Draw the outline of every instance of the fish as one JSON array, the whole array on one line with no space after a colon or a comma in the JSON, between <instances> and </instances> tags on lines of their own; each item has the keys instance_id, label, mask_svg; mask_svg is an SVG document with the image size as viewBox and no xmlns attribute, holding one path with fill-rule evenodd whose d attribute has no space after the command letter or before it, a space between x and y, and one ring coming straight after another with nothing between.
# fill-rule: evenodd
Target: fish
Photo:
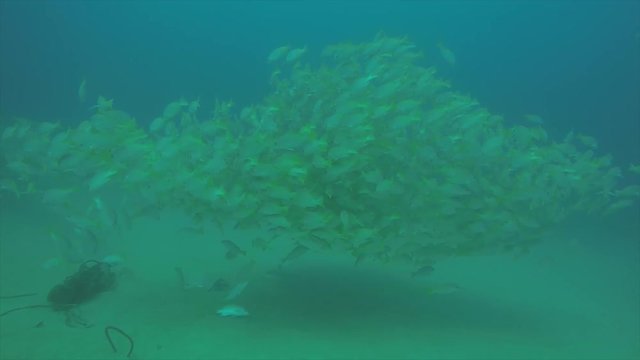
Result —
<instances>
[{"instance_id":1,"label":"fish","mask_svg":"<svg viewBox=\"0 0 640 360\"><path fill-rule=\"evenodd\" d=\"M71 240L70 238L61 236L57 233L53 231L49 231L49 235L50 237L58 248L62 255L61 256L67 261L73 263L78 263L84 261L86 257L83 253L81 249L78 249L80 245Z\"/></svg>"},{"instance_id":2,"label":"fish","mask_svg":"<svg viewBox=\"0 0 640 360\"><path fill-rule=\"evenodd\" d=\"M48 122L42 122L38 127L38 132L44 134L50 134L60 126L60 123Z\"/></svg>"},{"instance_id":3,"label":"fish","mask_svg":"<svg viewBox=\"0 0 640 360\"><path fill-rule=\"evenodd\" d=\"M584 135L577 135L577 139L585 146L592 149L596 149L598 147L596 139L592 137Z\"/></svg>"},{"instance_id":4,"label":"fish","mask_svg":"<svg viewBox=\"0 0 640 360\"><path fill-rule=\"evenodd\" d=\"M113 267L117 267L122 265L126 262L125 261L122 257L116 254L112 254L106 256L102 258L101 262L106 263Z\"/></svg>"},{"instance_id":5,"label":"fish","mask_svg":"<svg viewBox=\"0 0 640 360\"><path fill-rule=\"evenodd\" d=\"M634 203L634 201L629 199L621 199L611 204L605 209L604 214L608 215L609 214L616 211L632 206Z\"/></svg>"},{"instance_id":6,"label":"fish","mask_svg":"<svg viewBox=\"0 0 640 360\"><path fill-rule=\"evenodd\" d=\"M267 60L270 64L271 63L280 59L288 52L290 47L288 46L282 46L273 50L268 56Z\"/></svg>"},{"instance_id":7,"label":"fish","mask_svg":"<svg viewBox=\"0 0 640 360\"><path fill-rule=\"evenodd\" d=\"M412 272L411 276L412 278L426 276L431 274L434 270L433 266L429 265L425 265Z\"/></svg>"},{"instance_id":8,"label":"fish","mask_svg":"<svg viewBox=\"0 0 640 360\"><path fill-rule=\"evenodd\" d=\"M5 128L3 131L1 139L4 140L6 140L15 136L17 128L16 126L12 126Z\"/></svg>"},{"instance_id":9,"label":"fish","mask_svg":"<svg viewBox=\"0 0 640 360\"><path fill-rule=\"evenodd\" d=\"M187 226L180 229L180 231L188 235L195 236L200 236L204 235L204 229L203 225L198 225L200 226Z\"/></svg>"},{"instance_id":10,"label":"fish","mask_svg":"<svg viewBox=\"0 0 640 360\"><path fill-rule=\"evenodd\" d=\"M209 289L208 291L225 291L229 289L230 285L226 280L222 278L218 278L212 285Z\"/></svg>"},{"instance_id":11,"label":"fish","mask_svg":"<svg viewBox=\"0 0 640 360\"><path fill-rule=\"evenodd\" d=\"M246 256L246 251L243 250L233 242L229 240L222 240L222 244L224 245L227 250L225 257L228 259L233 259L240 255Z\"/></svg>"},{"instance_id":12,"label":"fish","mask_svg":"<svg viewBox=\"0 0 640 360\"><path fill-rule=\"evenodd\" d=\"M451 66L455 65L456 61L456 57L454 53L449 49L444 46L443 44L439 43L437 46L443 59Z\"/></svg>"},{"instance_id":13,"label":"fish","mask_svg":"<svg viewBox=\"0 0 640 360\"><path fill-rule=\"evenodd\" d=\"M286 263L298 258L304 254L308 251L308 247L305 246L301 244L299 244L289 252L282 260L280 264L280 268L281 267Z\"/></svg>"},{"instance_id":14,"label":"fish","mask_svg":"<svg viewBox=\"0 0 640 360\"><path fill-rule=\"evenodd\" d=\"M164 128L167 119L163 117L158 117L154 119L149 126L150 132L154 133L155 132L159 131L160 129Z\"/></svg>"},{"instance_id":15,"label":"fish","mask_svg":"<svg viewBox=\"0 0 640 360\"><path fill-rule=\"evenodd\" d=\"M103 225L106 227L115 228L117 227L117 213L106 206L99 196L94 199L95 208L98 213L98 216L101 223Z\"/></svg>"},{"instance_id":16,"label":"fish","mask_svg":"<svg viewBox=\"0 0 640 360\"><path fill-rule=\"evenodd\" d=\"M378 77L378 75L372 74L373 75L369 75L359 78L361 79L356 80L352 86L352 91L357 91L363 89L368 86L370 82Z\"/></svg>"},{"instance_id":17,"label":"fish","mask_svg":"<svg viewBox=\"0 0 640 360\"><path fill-rule=\"evenodd\" d=\"M349 213L344 210L340 211L340 223L344 229L348 229L349 227Z\"/></svg>"},{"instance_id":18,"label":"fish","mask_svg":"<svg viewBox=\"0 0 640 360\"><path fill-rule=\"evenodd\" d=\"M188 106L189 104L186 100L182 99L181 99L168 104L164 109L162 117L165 119L170 120L177 116L182 110L183 108Z\"/></svg>"},{"instance_id":19,"label":"fish","mask_svg":"<svg viewBox=\"0 0 640 360\"><path fill-rule=\"evenodd\" d=\"M354 266L358 266L361 262L367 258L368 258L369 255L365 253L362 253L358 254L351 254L356 258L354 262Z\"/></svg>"},{"instance_id":20,"label":"fish","mask_svg":"<svg viewBox=\"0 0 640 360\"><path fill-rule=\"evenodd\" d=\"M63 263L62 259L58 257L48 259L41 264L41 268L45 270L50 270L59 266Z\"/></svg>"},{"instance_id":21,"label":"fish","mask_svg":"<svg viewBox=\"0 0 640 360\"><path fill-rule=\"evenodd\" d=\"M197 112L200 107L200 98L197 99L189 103L187 111L188 113L193 114Z\"/></svg>"},{"instance_id":22,"label":"fish","mask_svg":"<svg viewBox=\"0 0 640 360\"><path fill-rule=\"evenodd\" d=\"M318 213L307 213L302 220L302 224L307 230L311 230L320 229L324 228L327 223L327 218L324 214Z\"/></svg>"},{"instance_id":23,"label":"fish","mask_svg":"<svg viewBox=\"0 0 640 360\"><path fill-rule=\"evenodd\" d=\"M83 78L79 86L78 91L78 98L80 102L84 103L86 99L86 78Z\"/></svg>"},{"instance_id":24,"label":"fish","mask_svg":"<svg viewBox=\"0 0 640 360\"><path fill-rule=\"evenodd\" d=\"M252 242L252 246L253 246L261 250L267 250L269 247L269 242L265 239L260 237L256 237Z\"/></svg>"},{"instance_id":25,"label":"fish","mask_svg":"<svg viewBox=\"0 0 640 360\"><path fill-rule=\"evenodd\" d=\"M249 313L244 307L236 305L227 305L217 310L217 314L222 317L245 317L249 315Z\"/></svg>"},{"instance_id":26,"label":"fish","mask_svg":"<svg viewBox=\"0 0 640 360\"><path fill-rule=\"evenodd\" d=\"M109 180L118 172L115 170L109 169L95 174L89 183L89 188L92 192L100 188L104 185L109 182Z\"/></svg>"},{"instance_id":27,"label":"fish","mask_svg":"<svg viewBox=\"0 0 640 360\"><path fill-rule=\"evenodd\" d=\"M322 249L326 250L331 249L331 244L325 239L319 236L314 234L310 234L310 240L316 245Z\"/></svg>"},{"instance_id":28,"label":"fish","mask_svg":"<svg viewBox=\"0 0 640 360\"><path fill-rule=\"evenodd\" d=\"M71 194L75 191L71 188L62 188L60 189L51 189L47 190L43 193L42 200L43 204L54 205L61 205L67 203Z\"/></svg>"},{"instance_id":29,"label":"fish","mask_svg":"<svg viewBox=\"0 0 640 360\"><path fill-rule=\"evenodd\" d=\"M286 62L289 63L299 60L302 55L306 52L307 48L305 47L303 48L299 48L293 49L289 51L286 57Z\"/></svg>"},{"instance_id":30,"label":"fish","mask_svg":"<svg viewBox=\"0 0 640 360\"><path fill-rule=\"evenodd\" d=\"M249 283L246 281L236 284L233 288L232 287L228 294L225 298L225 300L233 300L237 298L245 289Z\"/></svg>"},{"instance_id":31,"label":"fish","mask_svg":"<svg viewBox=\"0 0 640 360\"><path fill-rule=\"evenodd\" d=\"M90 110L96 109L98 113L100 113L112 110L113 106L113 99L107 99L102 96L99 96L98 99L97 104L91 107Z\"/></svg>"},{"instance_id":32,"label":"fish","mask_svg":"<svg viewBox=\"0 0 640 360\"><path fill-rule=\"evenodd\" d=\"M267 218L267 228L270 229L287 229L291 227L291 224L287 218L283 216L271 216Z\"/></svg>"},{"instance_id":33,"label":"fish","mask_svg":"<svg viewBox=\"0 0 640 360\"><path fill-rule=\"evenodd\" d=\"M174 269L176 273L180 287L180 288L184 290L187 289L186 281L183 269L180 267L175 267Z\"/></svg>"},{"instance_id":34,"label":"fish","mask_svg":"<svg viewBox=\"0 0 640 360\"><path fill-rule=\"evenodd\" d=\"M539 125L539 126L543 125L544 121L542 117L538 115L534 114L526 114L522 117L529 123L533 125Z\"/></svg>"},{"instance_id":35,"label":"fish","mask_svg":"<svg viewBox=\"0 0 640 360\"><path fill-rule=\"evenodd\" d=\"M430 295L442 295L451 294L459 291L463 289L457 284L453 283L440 283L436 284L431 284L423 289Z\"/></svg>"}]
</instances>

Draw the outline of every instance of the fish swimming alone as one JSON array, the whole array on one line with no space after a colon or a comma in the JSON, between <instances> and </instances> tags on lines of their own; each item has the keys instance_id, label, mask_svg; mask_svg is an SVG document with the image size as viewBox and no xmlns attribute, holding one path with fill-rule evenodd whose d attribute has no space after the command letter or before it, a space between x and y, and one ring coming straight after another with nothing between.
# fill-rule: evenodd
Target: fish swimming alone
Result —
<instances>
[{"instance_id":1,"label":"fish swimming alone","mask_svg":"<svg viewBox=\"0 0 640 360\"><path fill-rule=\"evenodd\" d=\"M222 317L245 317L249 315L249 312L244 308L240 306L236 305L227 305L217 310L217 314Z\"/></svg>"},{"instance_id":2,"label":"fish swimming alone","mask_svg":"<svg viewBox=\"0 0 640 360\"><path fill-rule=\"evenodd\" d=\"M437 44L441 56L445 61L447 63L451 66L454 66L456 63L456 57L454 53L451 50L440 43Z\"/></svg>"},{"instance_id":3,"label":"fish swimming alone","mask_svg":"<svg viewBox=\"0 0 640 360\"><path fill-rule=\"evenodd\" d=\"M78 91L78 98L80 102L84 103L86 99L86 78L83 78L79 86Z\"/></svg>"}]
</instances>

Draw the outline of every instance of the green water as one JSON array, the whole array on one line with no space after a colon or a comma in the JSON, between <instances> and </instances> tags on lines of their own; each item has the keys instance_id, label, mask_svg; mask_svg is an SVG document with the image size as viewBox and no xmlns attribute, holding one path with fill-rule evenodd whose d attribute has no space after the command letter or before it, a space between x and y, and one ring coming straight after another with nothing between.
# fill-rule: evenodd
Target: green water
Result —
<instances>
[{"instance_id":1,"label":"green water","mask_svg":"<svg viewBox=\"0 0 640 360\"><path fill-rule=\"evenodd\" d=\"M640 354L638 243L632 239L639 234L639 224L615 219L571 224L548 235L546 241L523 257L483 256L453 259L437 265L430 277L411 279L410 270L399 264L353 263L353 259L329 252L311 252L277 270L280 251L276 249L263 255L227 260L219 240L230 239L241 245L256 234L249 232L219 232L213 227L200 236L181 230L186 221L182 216L166 214L158 218L146 218L113 241L125 260L117 288L78 308L80 315L92 326L88 328L68 327L62 314L46 309L29 309L0 317L0 358L5 359L89 359L126 358L127 344L124 338L114 335L119 353L113 353L103 334L105 325L118 326L135 340L134 359L604 359L634 359ZM57 253L46 233L53 220L33 206L12 204L2 206L0 245L0 296L36 292L34 297L1 300L0 312L24 305L45 303L47 290L76 270L77 264L63 263L45 271L41 264ZM227 303L224 293L198 288L181 290L174 269L182 266L187 280L194 283L222 277L231 282L250 281L245 291L232 302L246 308L252 314L245 318L220 318L215 311Z\"/></svg>"}]
</instances>

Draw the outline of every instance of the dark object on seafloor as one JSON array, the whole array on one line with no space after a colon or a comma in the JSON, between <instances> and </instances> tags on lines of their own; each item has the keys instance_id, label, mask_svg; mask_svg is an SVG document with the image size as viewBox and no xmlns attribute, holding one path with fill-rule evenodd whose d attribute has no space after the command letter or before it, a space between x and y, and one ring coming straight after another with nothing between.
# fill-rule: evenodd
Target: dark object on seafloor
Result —
<instances>
[{"instance_id":1,"label":"dark object on seafloor","mask_svg":"<svg viewBox=\"0 0 640 360\"><path fill-rule=\"evenodd\" d=\"M110 330L116 331L122 335L126 338L127 338L130 344L129 350L127 354L128 359L130 357L134 348L134 342L130 336L125 333L125 332L118 328L113 326L107 326L104 331L107 338L114 352L117 352L117 349L112 340L110 334Z\"/></svg>"},{"instance_id":2,"label":"dark object on seafloor","mask_svg":"<svg viewBox=\"0 0 640 360\"><path fill-rule=\"evenodd\" d=\"M230 288L230 284L225 280L221 278L218 278L210 288L209 291L226 291Z\"/></svg>"},{"instance_id":3,"label":"dark object on seafloor","mask_svg":"<svg viewBox=\"0 0 640 360\"><path fill-rule=\"evenodd\" d=\"M75 306L88 301L94 298L99 294L112 288L115 286L116 276L109 263L92 260L90 260L81 264L77 272L72 275L67 277L63 283L55 286L50 290L47 299L51 304L52 309L58 311L63 310L67 310Z\"/></svg>"},{"instance_id":4,"label":"dark object on seafloor","mask_svg":"<svg viewBox=\"0 0 640 360\"><path fill-rule=\"evenodd\" d=\"M83 262L76 273L67 277L63 283L53 287L48 294L47 299L50 304L41 304L22 306L8 310L0 314L1 317L13 312L29 309L40 308L50 308L56 311L65 311L67 318L66 325L73 326L79 325L83 327L90 327L91 325L85 321L75 313L71 311L75 306L90 300L102 292L109 290L115 286L116 276L108 263L92 260ZM2 299L9 299L37 295L34 293L29 293L10 296L2 296Z\"/></svg>"}]
</instances>

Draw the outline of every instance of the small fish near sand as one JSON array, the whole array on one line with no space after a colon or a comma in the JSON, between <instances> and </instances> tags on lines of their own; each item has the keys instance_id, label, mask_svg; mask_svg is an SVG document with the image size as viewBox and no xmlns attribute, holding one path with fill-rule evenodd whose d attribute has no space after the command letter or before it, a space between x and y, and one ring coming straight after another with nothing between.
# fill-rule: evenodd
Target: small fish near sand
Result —
<instances>
[{"instance_id":1,"label":"small fish near sand","mask_svg":"<svg viewBox=\"0 0 640 360\"><path fill-rule=\"evenodd\" d=\"M217 310L217 314L222 317L245 317L249 316L249 313L244 307L236 305L227 305Z\"/></svg>"}]
</instances>

